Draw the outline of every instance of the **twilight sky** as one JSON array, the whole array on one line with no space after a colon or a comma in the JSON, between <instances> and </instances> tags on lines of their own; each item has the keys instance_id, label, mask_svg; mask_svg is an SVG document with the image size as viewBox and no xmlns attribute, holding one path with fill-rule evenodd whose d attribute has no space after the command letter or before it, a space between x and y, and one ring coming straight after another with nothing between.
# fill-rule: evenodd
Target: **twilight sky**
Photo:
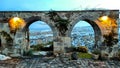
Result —
<instances>
[{"instance_id":1,"label":"twilight sky","mask_svg":"<svg viewBox=\"0 0 120 68\"><path fill-rule=\"evenodd\" d=\"M78 10L93 9L99 8L108 9L120 9L120 0L0 0L0 11L48 11L52 9L53 10ZM34 23L34 24L29 27L32 28L34 27L35 28L34 26L39 26L37 25L41 23ZM83 23L85 24L81 23L76 24L79 25L83 24L82 25L82 26L86 26L90 25L87 23Z\"/></svg>"},{"instance_id":2,"label":"twilight sky","mask_svg":"<svg viewBox=\"0 0 120 68\"><path fill-rule=\"evenodd\" d=\"M119 5L120 6L119 2L120 4L120 0L0 0L0 11L33 11L38 10L36 11L52 10L50 9L57 10L79 10L87 8L99 8L114 9L120 9Z\"/></svg>"}]
</instances>

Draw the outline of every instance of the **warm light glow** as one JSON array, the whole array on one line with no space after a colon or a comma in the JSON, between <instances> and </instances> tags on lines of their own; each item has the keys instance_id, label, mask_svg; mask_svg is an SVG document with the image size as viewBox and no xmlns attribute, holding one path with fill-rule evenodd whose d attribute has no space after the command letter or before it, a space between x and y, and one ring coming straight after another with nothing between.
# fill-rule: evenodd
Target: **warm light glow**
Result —
<instances>
[{"instance_id":1,"label":"warm light glow","mask_svg":"<svg viewBox=\"0 0 120 68\"><path fill-rule=\"evenodd\" d=\"M20 20L20 18L16 17L13 18L14 22L17 22L15 21Z\"/></svg>"},{"instance_id":2,"label":"warm light glow","mask_svg":"<svg viewBox=\"0 0 120 68\"><path fill-rule=\"evenodd\" d=\"M108 20L108 16L103 16L99 18L101 19L99 20L103 21L107 21Z\"/></svg>"},{"instance_id":3,"label":"warm light glow","mask_svg":"<svg viewBox=\"0 0 120 68\"><path fill-rule=\"evenodd\" d=\"M109 26L107 27L111 26L111 19L107 16L103 16L98 19L100 20L102 24Z\"/></svg>"},{"instance_id":4,"label":"warm light glow","mask_svg":"<svg viewBox=\"0 0 120 68\"><path fill-rule=\"evenodd\" d=\"M16 30L24 27L25 26L25 22L22 18L16 17L14 17L9 20L10 29L12 30Z\"/></svg>"},{"instance_id":5,"label":"warm light glow","mask_svg":"<svg viewBox=\"0 0 120 68\"><path fill-rule=\"evenodd\" d=\"M116 20L107 16L103 16L98 19L100 23L103 27L105 30L106 28L106 34L110 34L108 33L112 32L113 29L117 28L117 25Z\"/></svg>"}]
</instances>

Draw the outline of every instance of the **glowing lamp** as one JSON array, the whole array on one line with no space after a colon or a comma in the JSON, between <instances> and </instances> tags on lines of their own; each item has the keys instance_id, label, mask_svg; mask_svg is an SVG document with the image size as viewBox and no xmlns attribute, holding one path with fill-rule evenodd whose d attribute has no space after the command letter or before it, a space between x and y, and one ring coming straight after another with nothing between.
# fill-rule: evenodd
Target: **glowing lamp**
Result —
<instances>
[{"instance_id":1,"label":"glowing lamp","mask_svg":"<svg viewBox=\"0 0 120 68\"><path fill-rule=\"evenodd\" d=\"M108 20L108 16L103 16L98 19L102 21L107 21Z\"/></svg>"},{"instance_id":2,"label":"glowing lamp","mask_svg":"<svg viewBox=\"0 0 120 68\"><path fill-rule=\"evenodd\" d=\"M22 18L16 17L12 17L11 19L10 17L9 23L10 29L11 31L15 31L19 29L24 27L25 26L25 22Z\"/></svg>"}]
</instances>

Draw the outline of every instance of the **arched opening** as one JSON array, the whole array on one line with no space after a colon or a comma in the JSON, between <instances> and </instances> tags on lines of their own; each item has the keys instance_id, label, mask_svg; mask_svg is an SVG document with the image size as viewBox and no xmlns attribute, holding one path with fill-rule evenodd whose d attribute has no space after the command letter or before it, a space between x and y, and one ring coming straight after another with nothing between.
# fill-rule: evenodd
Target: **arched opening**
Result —
<instances>
[{"instance_id":1,"label":"arched opening","mask_svg":"<svg viewBox=\"0 0 120 68\"><path fill-rule=\"evenodd\" d=\"M39 21L35 21L37 22L33 22L29 27L29 36L30 34L29 38L30 42L30 46L33 46L39 44L46 44L53 41L53 33L49 25L48 26L45 22Z\"/></svg>"},{"instance_id":2,"label":"arched opening","mask_svg":"<svg viewBox=\"0 0 120 68\"><path fill-rule=\"evenodd\" d=\"M95 22L88 19L78 19L74 21L68 31L68 36L71 37L71 33L73 29L74 26L81 20L86 22L90 24L92 27L94 31L95 36L94 34L95 38L95 43L94 48L97 48L101 46L102 44L102 33L99 25ZM82 23L82 25L83 25L83 24Z\"/></svg>"},{"instance_id":3,"label":"arched opening","mask_svg":"<svg viewBox=\"0 0 120 68\"><path fill-rule=\"evenodd\" d=\"M53 47L53 30L49 24L42 21L37 20L33 21L28 22L23 30L25 31L25 36L27 44L26 42L26 48L27 50L31 50L32 48L33 54L41 55L44 55L49 54L45 51L49 51L52 55Z\"/></svg>"},{"instance_id":4,"label":"arched opening","mask_svg":"<svg viewBox=\"0 0 120 68\"><path fill-rule=\"evenodd\" d=\"M53 48L53 32L49 25L44 22L40 21L36 21L32 23L29 27L29 42L30 48L33 48L33 50L38 51L44 51L49 50L53 50L52 46Z\"/></svg>"},{"instance_id":5,"label":"arched opening","mask_svg":"<svg viewBox=\"0 0 120 68\"><path fill-rule=\"evenodd\" d=\"M86 46L90 52L92 50L94 45L95 45L95 35L93 27L87 22L85 21L79 21L79 22L75 24L71 32L72 45L73 47Z\"/></svg>"}]
</instances>

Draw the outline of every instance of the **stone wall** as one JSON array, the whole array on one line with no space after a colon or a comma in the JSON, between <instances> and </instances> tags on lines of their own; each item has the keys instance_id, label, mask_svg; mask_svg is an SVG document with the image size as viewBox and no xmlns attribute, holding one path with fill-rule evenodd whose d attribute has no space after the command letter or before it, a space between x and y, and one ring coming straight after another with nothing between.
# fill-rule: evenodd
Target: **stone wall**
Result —
<instances>
[{"instance_id":1,"label":"stone wall","mask_svg":"<svg viewBox=\"0 0 120 68\"><path fill-rule=\"evenodd\" d=\"M65 20L68 20L69 22L68 27L67 25L68 30L65 32L65 36L60 36L61 38L65 38L60 40L64 41L61 45L65 44L64 47L72 45L71 44L71 40L68 39L71 37L71 32L76 23L77 23L82 20L88 22L93 28L95 32L95 43L96 47L101 46L103 42L106 39L103 36L103 35L108 34L110 30L106 28L107 26L106 24L102 24L100 20L98 19L103 16L107 16L111 19L111 23L114 25L110 25L110 27L112 27L114 34L114 38L118 38L118 30L117 32L118 28L118 22L117 21L119 17L119 10L88 10L84 11L55 11L58 15L60 17ZM59 31L55 25L56 22L52 21L48 15L49 11L0 11L0 20L1 25L0 26L1 28L0 30L5 27L1 26L2 25L6 24L4 23L8 24L9 19L12 17L18 16L19 17L25 20L26 24L26 26L22 29L20 30L23 30L17 33L16 32L16 40L17 38L16 42L19 39L23 42L18 44L22 45L22 49L24 49L29 45L29 41L27 38L27 41L22 41L25 40L26 40L25 37L27 34L26 33L28 29L28 28L33 22L38 21L42 21L48 24L51 28L53 32L53 36L55 40L57 36L59 36L60 31ZM9 33L9 29L8 25L7 25L4 30L7 30ZM57 42L59 43L59 42L58 40L55 44L55 48L58 45ZM115 28L114 24L116 24L117 25ZM17 36L21 35L22 36L18 37Z\"/></svg>"}]
</instances>

